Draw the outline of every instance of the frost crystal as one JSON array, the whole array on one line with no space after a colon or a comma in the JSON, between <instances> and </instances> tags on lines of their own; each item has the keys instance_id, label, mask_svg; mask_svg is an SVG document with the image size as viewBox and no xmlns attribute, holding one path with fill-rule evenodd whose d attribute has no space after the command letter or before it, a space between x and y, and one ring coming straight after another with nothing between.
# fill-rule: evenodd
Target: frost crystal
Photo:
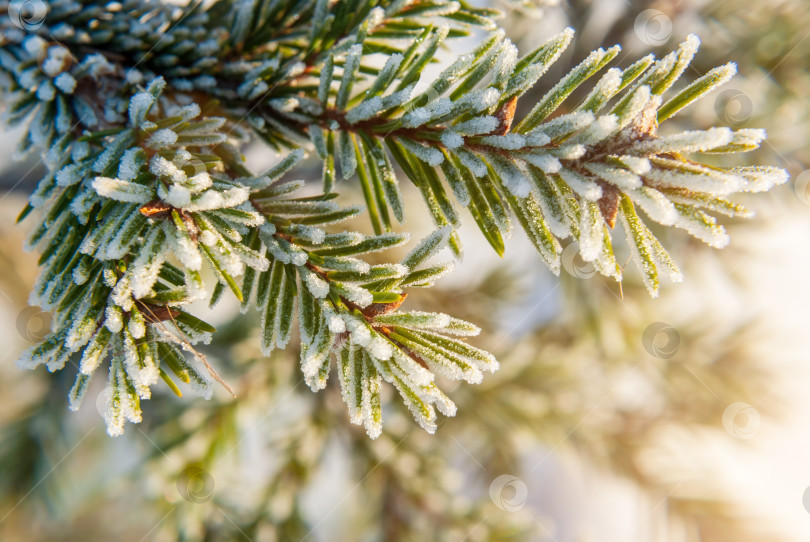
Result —
<instances>
[{"instance_id":1,"label":"frost crystal","mask_svg":"<svg viewBox=\"0 0 810 542\"><path fill-rule=\"evenodd\" d=\"M349 329L352 343L358 346L363 347L367 346L371 340L371 334L369 330L366 326L355 319L352 319L347 322L347 328Z\"/></svg>"},{"instance_id":2,"label":"frost crystal","mask_svg":"<svg viewBox=\"0 0 810 542\"><path fill-rule=\"evenodd\" d=\"M483 161L474 154L462 148L456 149L456 154L463 165L471 170L476 177L484 177L487 173L487 168Z\"/></svg>"},{"instance_id":3,"label":"frost crystal","mask_svg":"<svg viewBox=\"0 0 810 542\"><path fill-rule=\"evenodd\" d=\"M401 140L402 144L412 152L420 159L424 161L429 165L434 167L440 164L444 159L444 155L439 150L405 139Z\"/></svg>"},{"instance_id":4,"label":"frost crystal","mask_svg":"<svg viewBox=\"0 0 810 542\"><path fill-rule=\"evenodd\" d=\"M140 148L134 147L127 150L124 154L119 165L118 176L121 180L128 181L134 180L138 175L140 168L144 165L143 152Z\"/></svg>"},{"instance_id":5,"label":"frost crystal","mask_svg":"<svg viewBox=\"0 0 810 542\"><path fill-rule=\"evenodd\" d=\"M105 314L105 326L113 333L119 333L123 327L123 319L120 307L111 304L107 306Z\"/></svg>"},{"instance_id":6,"label":"frost crystal","mask_svg":"<svg viewBox=\"0 0 810 542\"><path fill-rule=\"evenodd\" d=\"M546 173L555 173L560 171L561 167L560 161L555 157L545 153L535 152L520 155L521 159L539 168Z\"/></svg>"},{"instance_id":7,"label":"frost crystal","mask_svg":"<svg viewBox=\"0 0 810 542\"><path fill-rule=\"evenodd\" d=\"M328 328L331 332L336 334L343 333L346 329L346 325L344 320L339 316L335 314L330 314L326 316Z\"/></svg>"},{"instance_id":8,"label":"frost crystal","mask_svg":"<svg viewBox=\"0 0 810 542\"><path fill-rule=\"evenodd\" d=\"M526 144L526 140L524 136L514 133L501 136L486 136L481 138L482 142L487 145L506 150L515 150L523 148Z\"/></svg>"},{"instance_id":9,"label":"frost crystal","mask_svg":"<svg viewBox=\"0 0 810 542\"><path fill-rule=\"evenodd\" d=\"M136 184L118 179L103 177L95 177L92 183L93 187L99 195L122 202L145 203L151 200L153 193L151 189L145 186Z\"/></svg>"},{"instance_id":10,"label":"frost crystal","mask_svg":"<svg viewBox=\"0 0 810 542\"><path fill-rule=\"evenodd\" d=\"M445 130L440 137L442 143L448 148L452 149L460 147L464 144L464 138L456 132L449 130Z\"/></svg>"},{"instance_id":11,"label":"frost crystal","mask_svg":"<svg viewBox=\"0 0 810 542\"><path fill-rule=\"evenodd\" d=\"M59 170L56 174L56 180L58 185L64 187L70 186L79 183L83 178L85 171L86 171L84 166L79 164L70 164Z\"/></svg>"},{"instance_id":12,"label":"frost crystal","mask_svg":"<svg viewBox=\"0 0 810 542\"><path fill-rule=\"evenodd\" d=\"M696 152L709 150L726 145L732 141L733 133L729 128L722 127L701 131L690 131L637 144L633 149L642 152L648 152L659 154L670 152Z\"/></svg>"},{"instance_id":13,"label":"frost crystal","mask_svg":"<svg viewBox=\"0 0 810 542\"><path fill-rule=\"evenodd\" d=\"M568 169L561 169L558 174L573 190L587 200L592 201L597 201L602 195L602 190L599 185L577 173Z\"/></svg>"},{"instance_id":14,"label":"frost crystal","mask_svg":"<svg viewBox=\"0 0 810 542\"><path fill-rule=\"evenodd\" d=\"M187 179L186 174L172 162L159 155L155 155L151 160L149 165L150 169L155 175L168 178L175 183L184 183Z\"/></svg>"},{"instance_id":15,"label":"frost crystal","mask_svg":"<svg viewBox=\"0 0 810 542\"><path fill-rule=\"evenodd\" d=\"M71 94L74 92L77 83L74 77L70 74L66 72L63 72L56 77L53 84L62 92L66 94Z\"/></svg>"},{"instance_id":16,"label":"frost crystal","mask_svg":"<svg viewBox=\"0 0 810 542\"><path fill-rule=\"evenodd\" d=\"M470 135L486 134L491 132L498 128L499 124L498 119L492 116L481 116L454 125L453 130L459 134Z\"/></svg>"},{"instance_id":17,"label":"frost crystal","mask_svg":"<svg viewBox=\"0 0 810 542\"><path fill-rule=\"evenodd\" d=\"M148 113L154 102L154 98L149 92L141 92L136 94L131 98L129 106L129 116L134 124L139 125L144 121Z\"/></svg>"},{"instance_id":18,"label":"frost crystal","mask_svg":"<svg viewBox=\"0 0 810 542\"><path fill-rule=\"evenodd\" d=\"M387 360L391 358L393 352L392 347L389 341L379 335L375 335L370 341L366 347L366 349L371 356L380 360Z\"/></svg>"},{"instance_id":19,"label":"frost crystal","mask_svg":"<svg viewBox=\"0 0 810 542\"><path fill-rule=\"evenodd\" d=\"M374 97L369 100L363 102L347 112L346 117L346 121L352 124L371 118L383 109L383 99L380 97Z\"/></svg>"},{"instance_id":20,"label":"frost crystal","mask_svg":"<svg viewBox=\"0 0 810 542\"><path fill-rule=\"evenodd\" d=\"M303 272L302 277L307 287L314 297L319 298L325 298L329 292L329 284L314 273L307 271Z\"/></svg>"},{"instance_id":21,"label":"frost crystal","mask_svg":"<svg viewBox=\"0 0 810 542\"><path fill-rule=\"evenodd\" d=\"M188 188L177 184L174 184L169 187L168 191L162 199L167 203L177 208L181 208L188 207L191 201L191 193Z\"/></svg>"},{"instance_id":22,"label":"frost crystal","mask_svg":"<svg viewBox=\"0 0 810 542\"><path fill-rule=\"evenodd\" d=\"M178 137L176 133L170 129L166 128L155 131L150 138L148 142L149 146L157 149L166 148L172 145L176 142Z\"/></svg>"},{"instance_id":23,"label":"frost crystal","mask_svg":"<svg viewBox=\"0 0 810 542\"><path fill-rule=\"evenodd\" d=\"M37 98L41 101L49 102L53 100L55 96L55 89L53 85L50 81L47 81L41 84L37 90Z\"/></svg>"},{"instance_id":24,"label":"frost crystal","mask_svg":"<svg viewBox=\"0 0 810 542\"><path fill-rule=\"evenodd\" d=\"M202 257L195 244L191 239L172 228L168 228L167 237L173 253L189 270L197 271L202 267Z\"/></svg>"}]
</instances>

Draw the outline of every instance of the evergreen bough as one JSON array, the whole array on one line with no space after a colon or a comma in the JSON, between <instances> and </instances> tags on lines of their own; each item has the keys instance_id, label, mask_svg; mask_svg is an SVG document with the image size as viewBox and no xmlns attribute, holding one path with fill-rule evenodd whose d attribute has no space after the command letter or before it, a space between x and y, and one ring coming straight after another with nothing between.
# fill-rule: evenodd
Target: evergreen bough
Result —
<instances>
[{"instance_id":1,"label":"evergreen bough","mask_svg":"<svg viewBox=\"0 0 810 542\"><path fill-rule=\"evenodd\" d=\"M155 0L42 2L42 12L19 0L5 3L0 52L0 83L9 126L29 121L17 154L39 150L48 170L20 216L37 220L27 244L40 250L41 272L30 302L54 313L51 334L23 354L19 365L60 370L74 356L80 369L68 400L77 410L95 372L108 367L106 422L109 435L122 434L125 421L141 421L140 404L160 378L179 395L175 377L210 398L217 374L193 345L210 341L214 328L183 309L194 300L232 295L260 312L262 352L287 347L297 320L301 368L307 384L316 391L326 385L333 359L352 423L363 424L372 439L381 433L381 381L393 384L421 427L434 432L437 412L453 416L456 405L434 384L434 374L476 383L499 366L493 356L464 342L478 327L444 314L399 310L410 288L430 286L454 266L431 258L445 246L461 257L459 206L465 208L499 256L516 220L553 273L560 273L561 240L571 237L600 272L621 282L622 268L614 257L612 231L619 220L651 296L657 295L661 274L678 282L682 273L644 220L681 228L712 246L723 247L729 240L711 213L745 217L751 213L728 197L736 193L765 191L787 179L784 170L759 166L719 167L698 161L703 154L744 152L758 147L765 135L761 130L720 128L659 135L658 125L735 75L734 64L718 67L675 92L669 92L690 64L700 42L693 36L660 60L650 55L624 68L606 68L621 48L595 50L551 88L522 118L515 119L517 103L559 57L574 37L570 28L523 57L495 24L496 12L450 1L214 0L180 7ZM406 243L408 235L393 231L405 216L400 183L414 183L437 227L399 262L371 265L362 256ZM374 234L335 230L332 226L363 211L337 205L336 182L357 177ZM304 182L282 180L309 152L323 163L323 186L319 195L300 195ZM283 157L272 169L257 175L248 169L239 148L256 136ZM452 39L481 33L477 48L456 58L433 80L422 74ZM588 83L591 91L576 104L571 95ZM202 280L206 270L217 279L210 289Z\"/></svg>"}]
</instances>

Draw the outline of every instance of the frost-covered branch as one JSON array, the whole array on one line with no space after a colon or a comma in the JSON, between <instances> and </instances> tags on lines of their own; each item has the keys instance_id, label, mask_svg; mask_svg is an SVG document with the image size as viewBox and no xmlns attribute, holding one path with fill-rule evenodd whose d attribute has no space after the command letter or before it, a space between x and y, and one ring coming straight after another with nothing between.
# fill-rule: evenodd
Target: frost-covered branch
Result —
<instances>
[{"instance_id":1,"label":"frost-covered branch","mask_svg":"<svg viewBox=\"0 0 810 542\"><path fill-rule=\"evenodd\" d=\"M571 95L610 64L620 48L596 50L564 77L521 118L515 118L518 103L572 41L569 29L523 57L493 22L494 12L444 0L346 1L220 0L181 7L154 0L115 2L53 0L41 20L25 19L9 7L1 23L0 80L8 125L28 123L17 154L40 150L48 169L21 215L37 219L28 244L41 250L41 274L30 301L54 313L52 334L24 354L20 364L59 370L75 357L80 372L70 395L71 407L77 409L93 375L103 365L109 368L107 395L108 432L120 435L125 420L139 421L140 404L160 377L178 394L172 374L210 397L217 374L194 344L209 341L215 329L183 310L191 301L206 297L213 304L228 292L259 311L263 352L288 346L297 320L302 373L313 391L325 387L333 357L352 422L362 423L371 437L381 434L381 381L392 383L419 423L430 432L436 428L436 410L450 416L456 408L434 383L435 374L476 383L498 366L493 357L463 341L479 329L447 315L399 311L409 288L429 286L453 266L428 262L446 243L460 256L458 203L466 207L492 247L502 255L515 218L552 270L559 272L562 238L575 238L583 256L606 275L622 279L613 251L612 230L620 220L651 295L657 294L661 272L679 281L680 271L637 211L662 225L678 227L716 247L726 244L726 233L709 212L731 215L750 214L727 197L735 193L761 191L786 180L783 171L766 167L719 168L697 161L692 155L746 151L757 147L765 135L760 130L719 128L676 134L659 133L659 124L734 75L733 65L717 68L665 99L692 59L699 42L693 37L659 61L648 56L624 69L607 68L580 104L571 104ZM400 181L404 176L419 189L437 227L401 261L371 266L362 256L404 243L408 236L394 231L406 212ZM358 178L375 234L371 236L331 228L361 209L339 207L334 193L338 172L343 179ZM296 196L304 182L281 180L303 157L310 148L323 164L323 192L317 196ZM490 31L473 51L454 58L437 78L429 80L423 74L450 39L471 35L474 27ZM278 165L258 176L249 171L239 150L254 136L284 156Z\"/></svg>"},{"instance_id":2,"label":"frost-covered branch","mask_svg":"<svg viewBox=\"0 0 810 542\"><path fill-rule=\"evenodd\" d=\"M440 230L428 237L397 264L372 266L357 257L405 243L407 235L387 234L367 237L355 232L326 233L321 227L359 214L360 208L340 209L332 195L288 198L305 184L301 181L278 182L304 155L297 150L263 175L232 177L247 170L225 132L226 118L203 117L197 104L178 105L162 94L166 83L159 78L129 100L127 127L91 134L67 146L66 152L32 199L32 207L45 207L57 199L54 209L45 214L29 240L30 247L41 246L43 271L31 301L58 314L51 336L25 353L20 364L30 367L45 363L50 371L62 369L71 354L81 354L78 378L70 394L72 409L78 409L93 374L109 357L110 365L107 393L108 432L120 435L124 421L141 421L140 399L148 399L160 375L177 394L181 393L164 368L211 397L211 378L220 379L192 344L209 341L214 329L178 308L208 294L202 278L206 267L218 278L210 302L215 303L227 287L248 308L255 290L255 304L261 315L263 353L288 346L297 311L301 342L301 370L314 392L326 386L333 353L352 422L363 423L372 438L381 434L380 386L383 379L396 387L420 424L428 431L436 430L434 406L447 415L455 414L455 405L433 384L434 373L480 383L483 371L494 371L498 364L491 355L454 338L478 334L477 327L442 314L395 311L405 298L404 287L430 286L453 265L425 265L446 244L449 231Z\"/></svg>"},{"instance_id":3,"label":"frost-covered branch","mask_svg":"<svg viewBox=\"0 0 810 542\"><path fill-rule=\"evenodd\" d=\"M554 273L560 270L561 239L572 237L580 244L582 258L593 262L602 273L620 280L622 271L613 255L611 230L620 219L651 295L657 295L661 272L678 282L682 273L636 212L640 208L651 220L679 228L719 249L729 242L724 229L707 211L734 216L751 214L727 198L734 193L764 191L788 179L784 171L769 167L718 168L689 159L684 155L743 152L757 148L766 135L760 130L719 128L668 135L659 134L658 125L735 74L733 63L713 70L665 100L662 96L684 72L700 44L693 35L677 50L656 62L650 55L624 69L608 69L581 102L563 114L553 115L585 80L595 75L619 53L619 47L595 51L556 85L518 122L513 121L517 100L540 78L573 38L568 30L519 60L514 46L496 32L471 53L459 57L421 92L413 92L419 73L445 35L439 28L427 36L427 45L408 55L392 54L376 77L351 97L354 74L337 77L327 68L319 78L319 103L291 97L284 107L271 103L259 113L282 118L298 128L297 138L309 137L325 162L325 188L331 187L337 162L345 179L359 174L375 229L382 231L392 228L390 214L402 221L402 201L393 164L397 164L422 193L438 226L459 225L461 220L448 192L469 211L494 249L502 255L514 214ZM363 49L358 44L346 54L346 66L355 67Z\"/></svg>"}]
</instances>

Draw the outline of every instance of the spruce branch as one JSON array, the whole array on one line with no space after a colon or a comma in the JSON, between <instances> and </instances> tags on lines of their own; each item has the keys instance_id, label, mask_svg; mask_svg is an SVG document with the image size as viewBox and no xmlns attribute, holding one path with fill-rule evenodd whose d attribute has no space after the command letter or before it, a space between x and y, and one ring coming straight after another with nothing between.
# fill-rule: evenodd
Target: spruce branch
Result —
<instances>
[{"instance_id":1,"label":"spruce branch","mask_svg":"<svg viewBox=\"0 0 810 542\"><path fill-rule=\"evenodd\" d=\"M61 369L72 354L81 354L79 375L70 395L72 409L78 409L95 371L109 357L110 369L107 392L109 434L121 434L124 421L138 422L141 418L140 399L148 399L159 375L176 393L180 392L161 363L184 382L211 397L211 378L225 384L192 344L210 341L214 328L178 308L208 294L202 278L205 267L218 279L210 302L215 303L227 287L247 310L255 288L255 305L261 314L263 353L288 346L297 312L301 341L301 370L314 392L325 387L333 353L339 361L340 383L353 423L362 423L371 437L380 435L382 419L380 389L382 380L393 383L421 426L432 433L436 428L434 407L447 415L455 414L455 406L433 383L435 373L475 383L498 366L492 356L455 338L478 334L479 328L441 314L395 312L407 295L402 288L430 286L453 266L426 264L446 244L449 231L439 230L422 241L398 264L372 266L357 257L405 243L407 236L391 233L367 237L355 232L329 233L320 228L359 214L361 208L341 208L334 202L335 194L290 198L304 183L279 181L304 155L298 150L260 176L238 176L248 171L223 130L229 125L224 117L203 117L197 104L179 105L164 95L165 81L159 77L129 100L127 127L95 133L73 143L41 190L69 204L53 223L54 212L47 213L29 239L30 247L42 247L42 272L31 301L58 313L51 336L25 353L19 363L29 368L43 363L52 371ZM35 199L33 205L46 206L51 200Z\"/></svg>"},{"instance_id":2,"label":"spruce branch","mask_svg":"<svg viewBox=\"0 0 810 542\"><path fill-rule=\"evenodd\" d=\"M751 213L727 198L735 193L764 191L787 180L786 172L773 167L741 167L721 168L701 163L687 155L747 152L757 148L766 135L762 130L717 128L660 136L659 124L735 75L733 63L710 71L665 101L662 96L683 74L700 42L692 35L675 51L658 61L648 56L625 69L609 68L579 105L553 116L581 84L604 68L620 52L618 47L594 51L545 95L525 117L514 123L516 101L536 82L572 40L572 32L566 31L519 60L513 45L496 32L472 52L455 60L420 93L413 95L414 65L421 72L420 58L432 56L436 47L429 45L409 63L393 54L366 91L357 92L353 100L347 100L345 71L333 107L325 90L335 85L330 71L320 77L322 110L298 118L294 110L274 112L292 123L300 122L299 137L309 136L326 162L325 179L334 179L334 162L340 165L344 179L358 174L376 231L391 230L390 213L401 221L401 199L393 163L420 189L437 226L458 226L460 219L450 196L467 208L493 248L503 255L504 237L511 232L510 214L515 216L553 272L560 272L561 239L572 237L579 243L584 260L593 262L602 274L621 280L621 270L613 254L611 231L620 218L651 295L657 296L661 273L680 281L680 271L637 213L637 208L658 224L677 227L712 246L721 248L729 242L724 229L706 210L733 216L747 216ZM434 43L440 43L444 36L434 33ZM454 238L454 248L460 252L459 240Z\"/></svg>"},{"instance_id":3,"label":"spruce branch","mask_svg":"<svg viewBox=\"0 0 810 542\"><path fill-rule=\"evenodd\" d=\"M515 218L553 272L560 272L561 239L572 237L600 272L621 281L622 271L613 254L612 228L620 221L650 294L657 295L661 273L680 281L680 270L643 220L678 227L713 246L724 247L728 236L710 212L734 216L751 214L727 196L765 190L786 180L783 170L761 166L715 167L691 156L756 149L765 135L760 130L719 128L676 134L659 134L659 124L732 77L734 65L716 68L667 99L662 98L686 70L699 44L694 36L661 60L646 57L624 69L607 68L578 106L570 98L618 55L619 46L594 51L562 79L521 118L514 118L521 99L574 39L570 28L519 59L517 49L493 23L494 12L444 0L331 2L327 1L223 0L180 7L154 0L117 3L50 1L44 22L32 26L3 19L0 71L8 125L29 121L17 153L40 150L48 170L19 218L33 214L37 220L27 246L41 250L41 273L30 301L54 313L52 334L22 355L21 366L60 370L75 355L80 373L70 394L71 408L78 408L95 371L108 360L108 433L121 434L125 419L136 423L158 377L179 393L170 373L210 398L216 373L194 344L210 342L214 328L182 309L196 298L216 303L227 292L259 312L263 353L288 346L297 320L302 371L313 391L325 387L334 357L350 419L376 438L381 432L381 381L392 383L422 428L436 430L436 411L452 416L456 407L434 382L435 374L476 384L498 365L492 356L464 342L479 329L447 315L399 310L409 288L430 286L454 266L428 262L445 245L461 255L459 203L467 209L491 246L502 255ZM362 256L405 243L407 236L393 231L406 212L400 181L403 174L420 192L437 227L400 262L371 266ZM330 229L361 211L336 204L338 171L342 179L358 178L375 235ZM430 82L423 73L450 39L469 35L475 26L490 31L475 50L457 57ZM296 196L302 181L282 181L312 147L323 164L323 191L315 196ZM278 165L258 176L249 170L239 150L254 135L285 156ZM206 273L215 276L212 292L203 281Z\"/></svg>"}]
</instances>

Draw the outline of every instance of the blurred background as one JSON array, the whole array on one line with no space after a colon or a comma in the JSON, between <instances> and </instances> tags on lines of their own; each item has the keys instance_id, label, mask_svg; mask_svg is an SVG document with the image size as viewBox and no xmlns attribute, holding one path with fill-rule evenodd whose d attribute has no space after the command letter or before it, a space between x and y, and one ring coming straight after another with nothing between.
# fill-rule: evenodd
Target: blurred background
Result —
<instances>
[{"instance_id":1,"label":"blurred background","mask_svg":"<svg viewBox=\"0 0 810 542\"><path fill-rule=\"evenodd\" d=\"M36 275L36 255L21 252L26 228L13 222L43 171L41 163L12 161L15 133L3 133L0 149L0 376L0 540L237 541L515 540L584 541L805 541L810 539L810 333L810 243L810 99L810 4L805 0L659 0L502 0L494 3L507 14L502 24L524 52L570 25L577 30L576 42L536 88L537 98L592 49L619 43L624 47L616 65L625 66L650 51L661 54L695 32L704 42L687 80L729 61L738 62L739 76L668 123L670 131L719 125L767 128L768 144L742 160L787 168L792 182L742 203L758 213L751 221L725 221L733 241L719 252L677 233L659 232L687 276L683 284L665 286L659 299L650 301L635 270L628 267L622 290L579 259L575 245L565 249L561 277L553 277L525 238L512 238L503 261L493 254L470 224L462 233L466 253L456 272L432 289L409 296L408 309L445 310L479 324L486 331L475 343L497 354L503 368L478 386L442 384L459 407L458 417L443 420L435 436L424 434L394 400L387 408L384 435L372 443L361 429L349 424L336 385L314 395L302 382L293 349L263 359L258 348L255 314L238 318L238 307L223 301L212 310L203 305L196 312L219 327L208 356L239 395L235 400L221 389L211 401L173 395L159 386L144 407L144 423L129 426L124 437L110 438L92 399L77 413L67 411L66 398L74 373L21 372L13 361L48 330L48 315L27 306L27 296ZM414 192L405 228L416 232L427 222ZM258 170L277 158L259 146L246 151ZM312 162L294 174L319 179L319 166ZM473 46L469 39L443 55L446 59ZM342 187L344 201L361 200L349 184Z\"/></svg>"}]
</instances>

